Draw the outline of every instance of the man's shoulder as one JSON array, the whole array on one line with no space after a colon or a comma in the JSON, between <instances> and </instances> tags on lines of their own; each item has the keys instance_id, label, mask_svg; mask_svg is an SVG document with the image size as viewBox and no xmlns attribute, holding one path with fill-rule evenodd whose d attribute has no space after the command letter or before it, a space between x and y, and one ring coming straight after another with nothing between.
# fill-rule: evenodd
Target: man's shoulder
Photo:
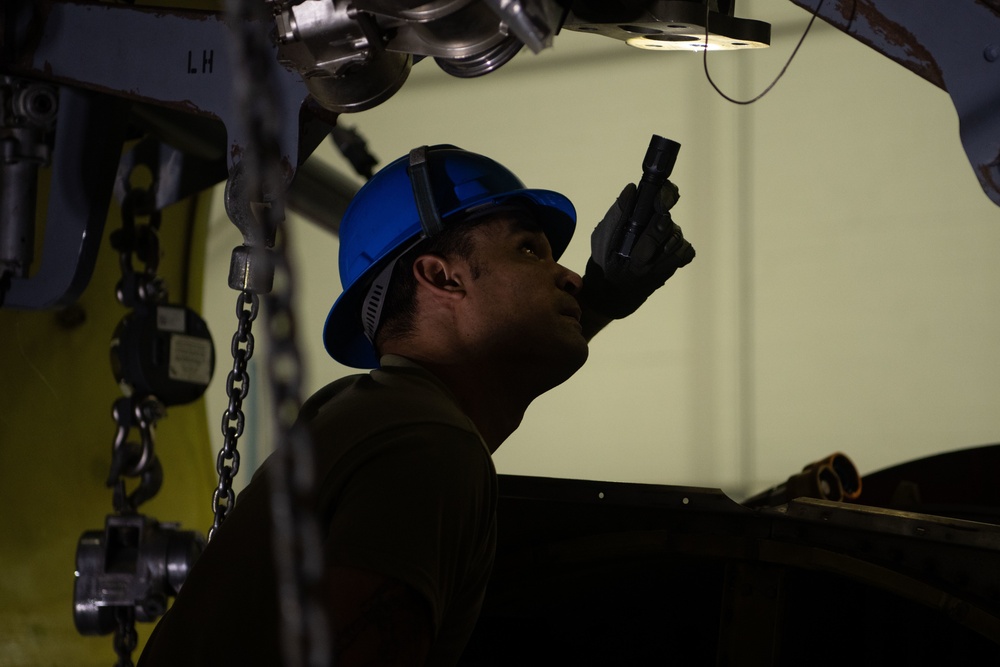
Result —
<instances>
[{"instance_id":1,"label":"man's shoulder","mask_svg":"<svg viewBox=\"0 0 1000 667\"><path fill-rule=\"evenodd\" d=\"M336 431L351 439L363 438L374 433L394 430L401 427L417 427L427 425L441 425L472 433L478 440L479 434L471 420L463 413L450 391L435 377L416 364L388 364L368 374L354 375L338 379L318 391L303 406L299 417L313 433Z\"/></svg>"},{"instance_id":2,"label":"man's shoulder","mask_svg":"<svg viewBox=\"0 0 1000 667\"><path fill-rule=\"evenodd\" d=\"M361 379L368 376L361 374L356 374L339 378L329 383L311 395L302 405L299 412L299 420L307 423L315 419L320 412L333 400L342 395L353 385Z\"/></svg>"}]
</instances>

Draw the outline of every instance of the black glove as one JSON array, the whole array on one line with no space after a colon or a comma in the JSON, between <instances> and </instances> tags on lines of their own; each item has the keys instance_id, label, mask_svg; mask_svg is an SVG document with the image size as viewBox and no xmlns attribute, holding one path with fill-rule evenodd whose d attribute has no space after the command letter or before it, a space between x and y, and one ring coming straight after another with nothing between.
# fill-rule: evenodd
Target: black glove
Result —
<instances>
[{"instance_id":1,"label":"black glove","mask_svg":"<svg viewBox=\"0 0 1000 667\"><path fill-rule=\"evenodd\" d=\"M592 254L583 277L583 291L580 298L596 313L612 319L620 319L632 313L679 268L689 264L695 256L695 249L684 239L681 228L672 221L669 211L679 197L677 187L668 180L655 199L651 218L634 245L628 259L617 254L628 225L628 216L634 205L637 190L634 184L628 184L600 223L596 227L591 236Z\"/></svg>"}]
</instances>

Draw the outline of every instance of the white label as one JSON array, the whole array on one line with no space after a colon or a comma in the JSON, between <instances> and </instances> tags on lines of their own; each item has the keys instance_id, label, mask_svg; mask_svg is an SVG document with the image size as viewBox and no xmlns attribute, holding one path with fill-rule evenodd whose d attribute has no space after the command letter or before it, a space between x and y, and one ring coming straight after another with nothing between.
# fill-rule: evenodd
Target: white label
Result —
<instances>
[{"instance_id":1,"label":"white label","mask_svg":"<svg viewBox=\"0 0 1000 667\"><path fill-rule=\"evenodd\" d=\"M162 306L157 307L157 326L158 330L182 333L185 331L185 310L181 308Z\"/></svg>"},{"instance_id":2,"label":"white label","mask_svg":"<svg viewBox=\"0 0 1000 667\"><path fill-rule=\"evenodd\" d=\"M171 336L170 345L168 374L170 379L206 385L210 382L212 366L212 345L210 340L184 335L176 334Z\"/></svg>"}]
</instances>

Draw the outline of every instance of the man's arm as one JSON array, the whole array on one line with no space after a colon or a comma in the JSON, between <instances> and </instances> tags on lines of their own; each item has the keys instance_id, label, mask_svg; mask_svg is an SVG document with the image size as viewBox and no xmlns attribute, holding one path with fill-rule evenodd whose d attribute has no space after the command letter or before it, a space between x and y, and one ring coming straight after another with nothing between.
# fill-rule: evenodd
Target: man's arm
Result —
<instances>
[{"instance_id":1,"label":"man's arm","mask_svg":"<svg viewBox=\"0 0 1000 667\"><path fill-rule=\"evenodd\" d=\"M395 579L360 569L340 566L328 567L326 575L327 597L330 602L330 626L334 641L334 664L344 667L368 666L389 667L416 667L424 665L431 645L433 632L430 607L426 600L413 588Z\"/></svg>"}]
</instances>

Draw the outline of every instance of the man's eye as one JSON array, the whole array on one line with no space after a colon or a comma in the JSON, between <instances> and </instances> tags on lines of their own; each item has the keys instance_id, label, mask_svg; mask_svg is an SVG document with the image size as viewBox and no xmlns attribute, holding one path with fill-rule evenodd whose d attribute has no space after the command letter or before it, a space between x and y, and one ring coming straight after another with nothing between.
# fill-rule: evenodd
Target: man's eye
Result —
<instances>
[{"instance_id":1,"label":"man's eye","mask_svg":"<svg viewBox=\"0 0 1000 667\"><path fill-rule=\"evenodd\" d=\"M529 244L525 244L521 246L521 251L531 255L538 256L538 254L534 247Z\"/></svg>"}]
</instances>

